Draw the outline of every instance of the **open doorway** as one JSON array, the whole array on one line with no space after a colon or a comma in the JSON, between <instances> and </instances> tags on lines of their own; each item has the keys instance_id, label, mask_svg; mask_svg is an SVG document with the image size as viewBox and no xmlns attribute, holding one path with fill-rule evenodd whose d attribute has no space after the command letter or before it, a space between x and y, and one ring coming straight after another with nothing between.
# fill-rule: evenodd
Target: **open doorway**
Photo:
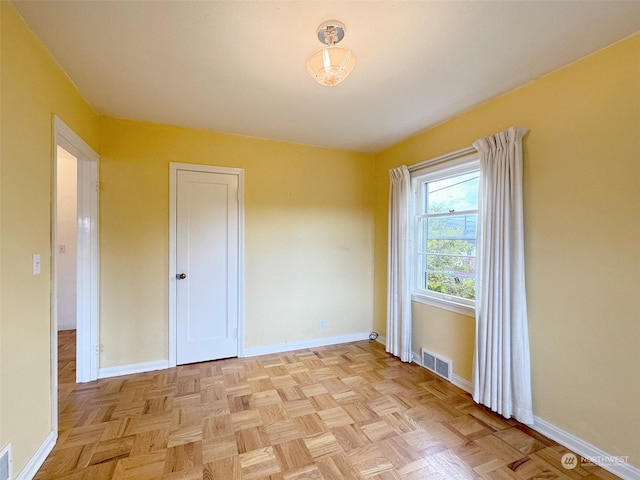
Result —
<instances>
[{"instance_id":1,"label":"open doorway","mask_svg":"<svg viewBox=\"0 0 640 480\"><path fill-rule=\"evenodd\" d=\"M76 382L86 382L98 379L98 356L99 352L98 333L99 300L98 189L98 168L99 158L96 152L61 120L53 116L53 177L51 257L52 262L51 293L51 391L52 429L57 435L58 423L58 393L58 380L60 372L61 385L74 386ZM59 354L63 361L59 367Z\"/></svg>"},{"instance_id":2,"label":"open doorway","mask_svg":"<svg viewBox=\"0 0 640 480\"><path fill-rule=\"evenodd\" d=\"M55 256L56 307L57 319L58 349L58 379L60 388L68 384L75 384L76 366L77 293L77 226L78 212L77 203L78 199L77 182L77 158L61 146L57 144L56 187L56 226L55 230L56 238L52 249Z\"/></svg>"}]
</instances>

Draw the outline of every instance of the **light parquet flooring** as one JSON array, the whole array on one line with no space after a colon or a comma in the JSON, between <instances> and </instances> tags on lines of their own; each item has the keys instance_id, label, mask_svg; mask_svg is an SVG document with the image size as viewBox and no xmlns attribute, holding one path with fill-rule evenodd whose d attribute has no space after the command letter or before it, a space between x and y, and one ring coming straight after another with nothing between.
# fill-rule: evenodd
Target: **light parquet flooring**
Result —
<instances>
[{"instance_id":1,"label":"light parquet flooring","mask_svg":"<svg viewBox=\"0 0 640 480\"><path fill-rule=\"evenodd\" d=\"M559 460L568 450L514 420L507 420L474 403L468 394L418 366L405 364L385 353L381 344L365 341L250 358L215 361L75 385L74 340L73 332L59 333L59 440L40 470L35 480L145 479L174 480L354 480L358 479L399 480L510 479L609 480L618 478L593 465L565 470Z\"/></svg>"}]
</instances>

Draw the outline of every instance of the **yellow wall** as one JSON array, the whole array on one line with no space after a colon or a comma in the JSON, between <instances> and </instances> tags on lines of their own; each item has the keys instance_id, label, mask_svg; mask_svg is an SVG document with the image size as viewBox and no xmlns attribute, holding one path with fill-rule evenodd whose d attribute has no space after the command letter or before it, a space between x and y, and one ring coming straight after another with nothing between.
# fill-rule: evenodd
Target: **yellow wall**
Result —
<instances>
[{"instance_id":1,"label":"yellow wall","mask_svg":"<svg viewBox=\"0 0 640 480\"><path fill-rule=\"evenodd\" d=\"M472 365L474 349L475 318L416 302L412 302L412 319L426 319L426 321L414 321L412 335L412 350L419 354L422 347L453 361L454 373L466 381L472 377Z\"/></svg>"},{"instance_id":2,"label":"yellow wall","mask_svg":"<svg viewBox=\"0 0 640 480\"><path fill-rule=\"evenodd\" d=\"M613 455L628 455L631 463L640 466L640 348L640 320L635 300L640 289L640 96L640 35L636 35L483 105L376 155L375 328L384 331L385 319L386 244L388 169L401 164L408 165L471 145L474 140L516 124L531 129L524 141L525 244L533 384L534 414ZM435 332L442 341L435 349L454 360L456 373L470 380L472 350L474 320L430 307L414 306L414 350L434 342L428 332Z\"/></svg>"},{"instance_id":3,"label":"yellow wall","mask_svg":"<svg viewBox=\"0 0 640 480\"><path fill-rule=\"evenodd\" d=\"M168 278L169 162L181 162L243 168L245 172L245 347L253 347L370 331L372 326L373 284L373 156L147 123L101 118L100 127L101 159L100 233L101 251L101 367L166 359L168 355ZM326 320L326 330L319 330L320 319Z\"/></svg>"},{"instance_id":4,"label":"yellow wall","mask_svg":"<svg viewBox=\"0 0 640 480\"><path fill-rule=\"evenodd\" d=\"M0 449L8 442L12 442L14 472L19 473L51 431L50 302L50 212L52 184L52 115L56 114L97 150L98 140L98 117L31 32L10 3L3 0L0 4L1 67L0 106L1 110L0 187L0 261L2 266L0 277L2 303L0 309ZM35 277L30 270L32 253L41 253L42 273Z\"/></svg>"},{"instance_id":5,"label":"yellow wall","mask_svg":"<svg viewBox=\"0 0 640 480\"><path fill-rule=\"evenodd\" d=\"M101 319L102 367L162 359L167 357L168 195L168 162L176 161L246 168L246 347L369 331L373 313L376 331L385 332L386 245L388 169L403 163L410 164L464 147L476 139L512 125L522 125L532 130L525 139L525 199L527 271L535 414L614 455L629 455L632 463L639 466L640 379L638 375L640 324L633 301L639 288L640 200L640 98L640 37L631 38L481 106L375 156L358 154L206 132L98 117L27 28L10 2L0 1L0 439L0 448L12 441L15 473L21 471L50 431L50 224L52 174L51 115L57 114L90 145L101 152ZM415 304L415 350L424 345L454 359L457 374L469 380L474 319ZM42 254L42 274L31 276L31 254ZM327 320L327 330L318 330L319 319Z\"/></svg>"}]
</instances>

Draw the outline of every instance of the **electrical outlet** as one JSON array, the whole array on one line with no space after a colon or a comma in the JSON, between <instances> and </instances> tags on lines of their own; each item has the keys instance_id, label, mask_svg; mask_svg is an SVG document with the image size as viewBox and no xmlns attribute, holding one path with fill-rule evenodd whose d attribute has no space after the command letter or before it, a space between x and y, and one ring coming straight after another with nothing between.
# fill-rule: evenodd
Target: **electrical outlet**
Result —
<instances>
[{"instance_id":1,"label":"electrical outlet","mask_svg":"<svg viewBox=\"0 0 640 480\"><path fill-rule=\"evenodd\" d=\"M325 320L320 320L319 325L320 329L325 329L326 323L325 325Z\"/></svg>"}]
</instances>

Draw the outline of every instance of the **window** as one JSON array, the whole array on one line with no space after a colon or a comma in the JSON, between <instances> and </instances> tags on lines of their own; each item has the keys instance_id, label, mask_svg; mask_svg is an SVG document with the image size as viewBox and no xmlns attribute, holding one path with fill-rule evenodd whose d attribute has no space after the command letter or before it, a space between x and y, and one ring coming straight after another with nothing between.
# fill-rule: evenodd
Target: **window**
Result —
<instances>
[{"instance_id":1,"label":"window","mask_svg":"<svg viewBox=\"0 0 640 480\"><path fill-rule=\"evenodd\" d=\"M478 202L479 166L477 155L463 157L457 161L425 168L412 173L412 184L414 199L414 232L413 236L414 254L414 278L413 299L419 301L467 314L472 313L475 305L476 237Z\"/></svg>"}]
</instances>

